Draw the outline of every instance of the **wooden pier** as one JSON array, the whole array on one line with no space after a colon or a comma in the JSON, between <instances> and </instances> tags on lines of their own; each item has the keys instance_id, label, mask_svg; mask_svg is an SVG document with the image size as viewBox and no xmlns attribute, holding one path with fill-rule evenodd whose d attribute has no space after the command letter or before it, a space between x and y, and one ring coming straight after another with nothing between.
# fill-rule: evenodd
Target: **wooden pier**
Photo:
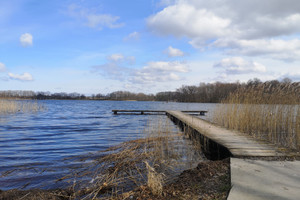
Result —
<instances>
[{"instance_id":1,"label":"wooden pier","mask_svg":"<svg viewBox=\"0 0 300 200\"><path fill-rule=\"evenodd\" d=\"M300 193L300 188L299 184L300 178L300 153L277 147L266 141L257 140L239 132L226 129L203 120L198 117L191 115L191 111L187 112L177 111L155 111L153 112L164 113L176 124L182 129L185 134L201 145L201 149L208 159L213 160L217 160L230 157L230 171L232 187L228 196L228 200L237 200L241 199L250 200L274 199L275 200L283 199L290 200L299 199ZM144 114L148 112L139 110L134 113ZM115 114L122 111L115 109ZM133 111L123 111L125 114ZM201 114L198 110L193 113ZM285 161L287 160L295 160L293 161Z\"/></svg>"},{"instance_id":2,"label":"wooden pier","mask_svg":"<svg viewBox=\"0 0 300 200\"><path fill-rule=\"evenodd\" d=\"M251 137L236 131L229 130L215 125L199 118L191 116L179 111L167 111L166 113L170 119L190 133L192 137L202 140L202 145L205 145L207 150L211 153L219 151L216 159L219 159L221 157L226 157L230 156L239 158L244 157L279 157L286 156L286 154L280 151L273 145L267 142L257 140ZM216 158L216 155L212 156Z\"/></svg>"},{"instance_id":3,"label":"wooden pier","mask_svg":"<svg viewBox=\"0 0 300 200\"><path fill-rule=\"evenodd\" d=\"M112 111L115 115L119 114L136 115L166 115L167 113L167 111L165 110L112 110ZM191 115L199 115L204 116L207 111L200 110L194 111L190 110L192 111L181 111L181 112L190 114Z\"/></svg>"},{"instance_id":4,"label":"wooden pier","mask_svg":"<svg viewBox=\"0 0 300 200\"><path fill-rule=\"evenodd\" d=\"M209 159L215 160L224 158L229 157L244 158L257 157L267 157L270 159L274 158L275 159L285 157L291 157L295 156L285 149L279 149L274 145L266 141L258 140L237 131L229 130L225 128L215 125L194 115L203 116L208 112L202 110L178 111L156 110L111 110L116 115L121 115L125 114L130 115L166 115L186 133L193 139L200 142L203 151Z\"/></svg>"},{"instance_id":5,"label":"wooden pier","mask_svg":"<svg viewBox=\"0 0 300 200\"><path fill-rule=\"evenodd\" d=\"M197 117L185 114L179 111L167 111L167 114L172 121L177 124L191 137L196 141L200 142L203 151L207 158L214 160L230 157L230 164L231 188L227 200L256 200L269 199L278 200L282 199L289 200L299 199L300 193L300 188L299 184L300 178L300 160L300 156L298 152L292 152L286 149L280 149L266 141L260 141L239 132L228 130L210 123ZM294 160L292 161L285 161L287 160Z\"/></svg>"}]
</instances>

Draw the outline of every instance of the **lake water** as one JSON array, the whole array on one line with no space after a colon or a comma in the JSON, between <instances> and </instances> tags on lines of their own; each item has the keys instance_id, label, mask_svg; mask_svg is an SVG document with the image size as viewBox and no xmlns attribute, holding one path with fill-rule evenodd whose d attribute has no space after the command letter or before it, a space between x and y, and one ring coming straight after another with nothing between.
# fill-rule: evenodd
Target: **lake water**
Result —
<instances>
[{"instance_id":1,"label":"lake water","mask_svg":"<svg viewBox=\"0 0 300 200\"><path fill-rule=\"evenodd\" d=\"M138 109L161 110L206 110L210 111L214 108L215 104L183 103L148 102L112 101L66 101L49 100L45 101L39 101L48 109L37 113L20 113L0 116L0 189L4 190L16 188L20 189L39 188L49 189L64 186L54 181L73 169L77 169L82 164L80 159L72 160L73 157L92 157L95 153L122 142L138 138L143 136L143 132L149 119L154 119L159 116L139 115L113 115L111 109ZM171 123L172 129L178 131L175 125Z\"/></svg>"}]
</instances>

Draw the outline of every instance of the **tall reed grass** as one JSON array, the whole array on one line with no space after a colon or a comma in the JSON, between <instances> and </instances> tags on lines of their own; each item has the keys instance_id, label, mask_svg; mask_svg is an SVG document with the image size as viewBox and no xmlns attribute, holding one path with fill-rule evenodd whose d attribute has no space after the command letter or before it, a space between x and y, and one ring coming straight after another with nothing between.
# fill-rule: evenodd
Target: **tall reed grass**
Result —
<instances>
[{"instance_id":1,"label":"tall reed grass","mask_svg":"<svg viewBox=\"0 0 300 200\"><path fill-rule=\"evenodd\" d=\"M214 112L213 119L214 122L227 128L237 130L241 132L246 133L256 138L266 140L279 145L294 149L300 149L300 83L279 83L275 84L271 82L265 82L267 83L258 84L246 87L242 87L235 92L231 94L218 106Z\"/></svg>"},{"instance_id":2,"label":"tall reed grass","mask_svg":"<svg viewBox=\"0 0 300 200\"><path fill-rule=\"evenodd\" d=\"M19 100L0 100L0 114L8 114L20 112L37 112L45 109L45 107L37 102L38 101L29 101L23 100L25 101Z\"/></svg>"}]
</instances>

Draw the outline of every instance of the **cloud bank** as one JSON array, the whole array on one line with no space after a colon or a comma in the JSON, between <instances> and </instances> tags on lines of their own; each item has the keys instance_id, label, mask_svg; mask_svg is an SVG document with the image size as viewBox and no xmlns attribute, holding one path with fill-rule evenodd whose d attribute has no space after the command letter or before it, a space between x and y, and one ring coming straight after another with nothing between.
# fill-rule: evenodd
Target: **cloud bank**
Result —
<instances>
[{"instance_id":1,"label":"cloud bank","mask_svg":"<svg viewBox=\"0 0 300 200\"><path fill-rule=\"evenodd\" d=\"M162 82L175 81L182 80L183 78L182 74L183 74L189 71L187 64L183 62L171 61L170 62L166 61L153 61L149 62L141 68L134 68L130 66L134 64L129 61L135 60L135 58L131 56L125 56L122 54L113 54L108 56L107 57L107 63L95 66L92 67L92 73L98 72L102 77L115 80L122 81L134 84L142 84L140 85L149 84L153 84Z\"/></svg>"},{"instance_id":2,"label":"cloud bank","mask_svg":"<svg viewBox=\"0 0 300 200\"><path fill-rule=\"evenodd\" d=\"M201 48L214 47L227 50L224 52L231 55L245 56L269 56L273 59L288 61L300 60L300 43L298 39L290 39L297 37L300 33L300 4L298 0L268 0L264 1L256 0L245 0L241 1L231 0L225 0L221 1L217 0L175 0L173 1L161 1L161 4L167 6L163 9L147 19L147 26L155 33L161 35L171 35L180 38L188 38L191 45L196 48Z\"/></svg>"},{"instance_id":3,"label":"cloud bank","mask_svg":"<svg viewBox=\"0 0 300 200\"><path fill-rule=\"evenodd\" d=\"M240 57L234 57L230 58L227 58L223 59L219 62L214 65L215 68L219 68L225 71L226 74L240 74L257 73L261 73L266 72L266 68L264 65L251 61L247 61Z\"/></svg>"},{"instance_id":4,"label":"cloud bank","mask_svg":"<svg viewBox=\"0 0 300 200\"><path fill-rule=\"evenodd\" d=\"M141 69L136 71L135 71L130 79L130 81L134 83L145 84L152 84L160 82L175 81L181 80L183 79L181 75L183 73L189 72L188 71L188 67L186 63L180 62L172 62L156 61L155 61L147 63L148 64Z\"/></svg>"}]
</instances>

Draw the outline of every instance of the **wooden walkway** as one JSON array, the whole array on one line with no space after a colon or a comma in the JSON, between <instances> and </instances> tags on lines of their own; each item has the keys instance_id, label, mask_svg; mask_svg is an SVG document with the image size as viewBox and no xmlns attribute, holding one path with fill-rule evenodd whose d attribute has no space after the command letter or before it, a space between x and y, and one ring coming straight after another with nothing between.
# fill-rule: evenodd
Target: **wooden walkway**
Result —
<instances>
[{"instance_id":1,"label":"wooden walkway","mask_svg":"<svg viewBox=\"0 0 300 200\"><path fill-rule=\"evenodd\" d=\"M239 158L260 157L276 158L289 157L295 157L295 154L291 153L285 149L280 149L274 145L264 141L257 140L251 137L241 133L237 131L229 130L213 124L194 116L195 115L205 115L206 111L201 110L187 111L177 111L155 110L112 110L113 114L118 115L167 115L171 120L180 125L184 128L187 128L194 133L191 137L193 137L200 141L204 147L207 153L212 155L206 155L212 159L219 159L230 156ZM296 155L297 158L300 155Z\"/></svg>"},{"instance_id":2,"label":"wooden walkway","mask_svg":"<svg viewBox=\"0 0 300 200\"><path fill-rule=\"evenodd\" d=\"M167 111L165 110L112 110L112 111L115 115L120 114L137 115L149 115L153 114L154 115L158 115L163 114L163 115L167 114ZM199 110L195 111L190 110L192 111L182 111L180 112L187 113L188 113L192 115L206 115L204 114L208 112L207 111Z\"/></svg>"},{"instance_id":3,"label":"wooden walkway","mask_svg":"<svg viewBox=\"0 0 300 200\"><path fill-rule=\"evenodd\" d=\"M279 152L275 146L269 143L256 140L239 132L235 131L228 130L222 127L216 126L197 117L194 117L190 115L185 114L179 111L167 111L167 114L171 119L176 120L194 130L205 137L215 142L229 150L233 157L278 157L285 156L285 153Z\"/></svg>"},{"instance_id":4,"label":"wooden walkway","mask_svg":"<svg viewBox=\"0 0 300 200\"><path fill-rule=\"evenodd\" d=\"M227 200L237 200L242 199L249 200L278 199L293 200L299 199L300 193L299 186L300 176L299 171L300 161L287 162L283 160L288 159L300 159L299 154L290 152L286 150L280 149L270 143L257 140L239 132L228 130L210 123L195 116L190 115L180 111L162 111L176 124L182 128L186 134L193 138L200 143L202 149L207 158L212 160L216 160L230 157L230 173L232 186ZM279 159L284 161L276 161Z\"/></svg>"}]
</instances>

